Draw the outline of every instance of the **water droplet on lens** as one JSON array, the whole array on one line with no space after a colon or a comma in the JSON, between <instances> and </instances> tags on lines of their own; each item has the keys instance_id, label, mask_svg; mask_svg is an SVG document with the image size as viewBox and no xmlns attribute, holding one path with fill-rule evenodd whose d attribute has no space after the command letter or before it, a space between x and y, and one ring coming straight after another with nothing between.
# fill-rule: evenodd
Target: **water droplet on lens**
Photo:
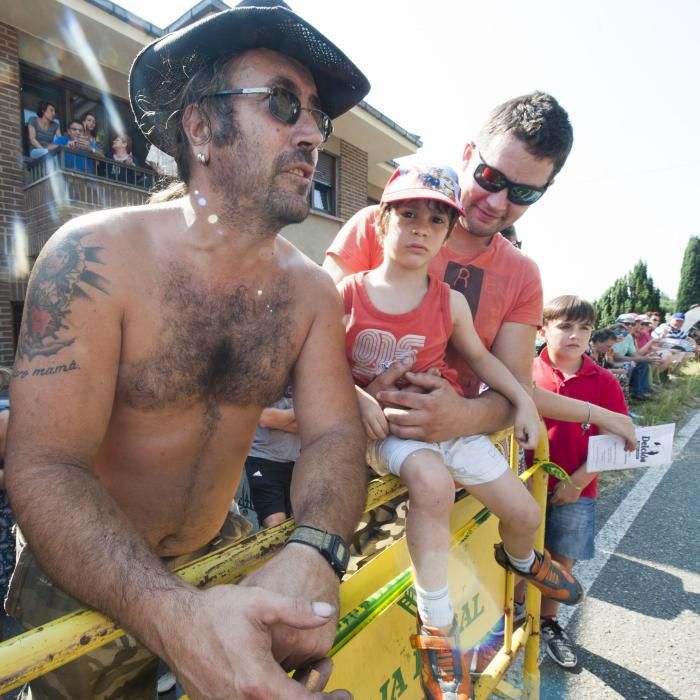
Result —
<instances>
[{"instance_id":1,"label":"water droplet on lens","mask_svg":"<svg viewBox=\"0 0 700 700\"><path fill-rule=\"evenodd\" d=\"M216 224L218 221L218 217L216 214L212 214L208 216L208 219L207 219L210 224Z\"/></svg>"}]
</instances>

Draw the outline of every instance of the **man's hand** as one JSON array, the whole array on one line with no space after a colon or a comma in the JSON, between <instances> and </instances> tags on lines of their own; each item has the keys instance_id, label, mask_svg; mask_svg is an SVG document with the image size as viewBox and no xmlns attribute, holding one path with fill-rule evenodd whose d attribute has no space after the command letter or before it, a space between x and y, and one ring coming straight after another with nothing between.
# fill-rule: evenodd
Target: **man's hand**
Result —
<instances>
[{"instance_id":1,"label":"man's hand","mask_svg":"<svg viewBox=\"0 0 700 700\"><path fill-rule=\"evenodd\" d=\"M90 145L87 138L83 136L80 136L73 140L71 148L86 150L91 150Z\"/></svg>"},{"instance_id":2,"label":"man's hand","mask_svg":"<svg viewBox=\"0 0 700 700\"><path fill-rule=\"evenodd\" d=\"M426 392L422 393L387 389L380 391L377 397L382 403L392 405L384 409L384 413L389 423L391 433L401 438L436 442L457 437L463 433L461 426L456 418L464 412L466 400L457 393L446 379L429 373L419 373L407 372L405 376L408 381Z\"/></svg>"},{"instance_id":3,"label":"man's hand","mask_svg":"<svg viewBox=\"0 0 700 700\"><path fill-rule=\"evenodd\" d=\"M387 390L398 390L397 382L403 378L408 370L413 366L416 357L413 353L399 361L395 361L385 371L380 374L369 384L362 389L371 396L378 398L379 392Z\"/></svg>"},{"instance_id":4,"label":"man's hand","mask_svg":"<svg viewBox=\"0 0 700 700\"><path fill-rule=\"evenodd\" d=\"M203 700L237 698L243 700L260 700L270 698L282 698L296 700L308 700L312 698L331 697L340 700L351 696L342 692L324 695L320 691L330 675L328 665L321 665L312 678L315 693L289 677L272 655L272 629L279 624L297 630L313 629L322 626L335 617L336 607L325 602L311 602L299 598L287 597L258 588L224 585L197 593L194 604L187 607L189 628L182 631L187 640L170 659L177 676L192 700Z\"/></svg>"},{"instance_id":5,"label":"man's hand","mask_svg":"<svg viewBox=\"0 0 700 700\"><path fill-rule=\"evenodd\" d=\"M339 581L335 572L317 551L305 544L293 543L286 546L276 555L242 582L241 586L254 586L303 600L318 600L327 602L335 606L335 613L328 618L325 625L305 628L287 623L281 619L272 626L272 650L275 659L287 670L304 668L324 658L331 647L336 634Z\"/></svg>"}]
</instances>

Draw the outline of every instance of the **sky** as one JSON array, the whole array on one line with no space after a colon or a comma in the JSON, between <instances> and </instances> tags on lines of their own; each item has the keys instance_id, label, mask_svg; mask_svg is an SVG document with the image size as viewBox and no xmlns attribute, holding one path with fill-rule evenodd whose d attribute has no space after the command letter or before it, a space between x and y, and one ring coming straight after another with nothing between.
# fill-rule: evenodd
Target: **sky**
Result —
<instances>
[{"instance_id":1,"label":"sky","mask_svg":"<svg viewBox=\"0 0 700 700\"><path fill-rule=\"evenodd\" d=\"M562 294L577 294L593 300L642 259L657 287L672 299L677 293L683 254L690 238L700 234L700 223L694 218L700 191L700 45L696 33L700 23L700 3L695 0L589 0L580 3L557 0L480 0L444 0L438 3L412 0L288 0L293 9L332 40L366 73L373 87L366 101L423 141L420 160L458 165L465 142L473 138L490 110L511 97L539 89L553 94L568 112L574 128L574 146L568 162L542 200L528 210L516 226L524 251L540 265L546 299ZM196 3L179 0L117 0L119 5L163 28Z\"/></svg>"}]
</instances>

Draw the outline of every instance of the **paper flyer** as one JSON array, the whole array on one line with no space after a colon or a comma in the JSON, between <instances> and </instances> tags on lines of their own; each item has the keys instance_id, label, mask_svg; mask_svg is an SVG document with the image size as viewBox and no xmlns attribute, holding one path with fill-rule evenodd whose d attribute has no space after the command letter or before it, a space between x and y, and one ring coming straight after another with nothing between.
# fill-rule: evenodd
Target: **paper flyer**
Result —
<instances>
[{"instance_id":1,"label":"paper flyer","mask_svg":"<svg viewBox=\"0 0 700 700\"><path fill-rule=\"evenodd\" d=\"M624 451L624 441L621 437L610 435L602 435L594 436L589 439L587 466L587 472L594 472L653 466L660 466L670 464L672 460L672 451L675 428L675 423L660 425L639 427L635 429L637 440L636 450L630 452Z\"/></svg>"}]
</instances>

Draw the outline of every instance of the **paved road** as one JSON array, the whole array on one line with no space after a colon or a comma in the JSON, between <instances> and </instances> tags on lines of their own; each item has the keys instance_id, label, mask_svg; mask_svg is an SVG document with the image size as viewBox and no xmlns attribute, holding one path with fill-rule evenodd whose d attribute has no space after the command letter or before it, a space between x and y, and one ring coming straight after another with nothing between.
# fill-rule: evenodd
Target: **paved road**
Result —
<instances>
[{"instance_id":1,"label":"paved road","mask_svg":"<svg viewBox=\"0 0 700 700\"><path fill-rule=\"evenodd\" d=\"M578 571L590 586L587 601L570 611L566 630L579 646L579 668L572 672L560 668L546 656L541 664L541 700L609 700L621 698L639 700L700 700L700 544L700 411L676 437L677 452L673 464L662 475L651 470L641 470L606 491L599 507L598 560Z\"/></svg>"}]
</instances>

